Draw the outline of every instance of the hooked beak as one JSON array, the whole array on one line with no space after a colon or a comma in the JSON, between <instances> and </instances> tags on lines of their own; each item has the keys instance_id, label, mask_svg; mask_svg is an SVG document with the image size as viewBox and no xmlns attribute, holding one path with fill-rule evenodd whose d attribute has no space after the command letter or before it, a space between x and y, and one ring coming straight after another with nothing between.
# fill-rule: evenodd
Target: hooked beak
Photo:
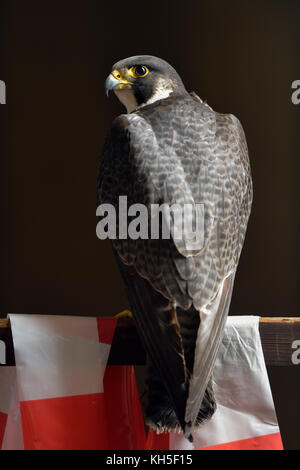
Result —
<instances>
[{"instance_id":1,"label":"hooked beak","mask_svg":"<svg viewBox=\"0 0 300 470\"><path fill-rule=\"evenodd\" d=\"M110 91L113 90L118 90L131 87L132 83L122 78L121 74L117 71L113 71L107 78L105 82L105 91L107 96L108 96Z\"/></svg>"}]
</instances>

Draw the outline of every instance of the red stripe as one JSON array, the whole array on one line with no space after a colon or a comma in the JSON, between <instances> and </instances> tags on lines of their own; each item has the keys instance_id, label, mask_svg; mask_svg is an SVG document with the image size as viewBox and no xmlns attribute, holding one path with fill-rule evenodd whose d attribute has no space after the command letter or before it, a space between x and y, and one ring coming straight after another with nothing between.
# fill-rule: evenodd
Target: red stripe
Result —
<instances>
[{"instance_id":1,"label":"red stripe","mask_svg":"<svg viewBox=\"0 0 300 470\"><path fill-rule=\"evenodd\" d=\"M143 421L135 379L133 366L108 366L104 378L104 393L64 397L27 401L20 403L24 441L24 449L29 450L86 450L90 449L115 450L133 450L144 449L145 443L145 435Z\"/></svg>"},{"instance_id":2,"label":"red stripe","mask_svg":"<svg viewBox=\"0 0 300 470\"><path fill-rule=\"evenodd\" d=\"M148 433L145 450L170 450L170 434L167 432L159 434L158 434L154 431L151 428Z\"/></svg>"},{"instance_id":3,"label":"red stripe","mask_svg":"<svg viewBox=\"0 0 300 470\"><path fill-rule=\"evenodd\" d=\"M216 445L198 449L199 450L283 450L283 446L281 438L280 433L272 433L274 434L269 434L241 440L234 441L227 443Z\"/></svg>"},{"instance_id":4,"label":"red stripe","mask_svg":"<svg viewBox=\"0 0 300 470\"><path fill-rule=\"evenodd\" d=\"M83 395L36 400L21 402L20 403L25 450L72 450L107 449L107 433L105 425L105 410L104 395L100 393Z\"/></svg>"},{"instance_id":5,"label":"red stripe","mask_svg":"<svg viewBox=\"0 0 300 470\"><path fill-rule=\"evenodd\" d=\"M145 445L145 433L143 419L133 366L107 366L104 377L104 389L105 405L107 429L108 429L109 442L107 450L143 450Z\"/></svg>"},{"instance_id":6,"label":"red stripe","mask_svg":"<svg viewBox=\"0 0 300 470\"><path fill-rule=\"evenodd\" d=\"M112 344L112 342L114 335L117 322L117 318L97 318L98 334L100 343Z\"/></svg>"},{"instance_id":7,"label":"red stripe","mask_svg":"<svg viewBox=\"0 0 300 470\"><path fill-rule=\"evenodd\" d=\"M6 413L0 412L0 448L1 450L4 435L6 426L7 419L7 415Z\"/></svg>"}]
</instances>

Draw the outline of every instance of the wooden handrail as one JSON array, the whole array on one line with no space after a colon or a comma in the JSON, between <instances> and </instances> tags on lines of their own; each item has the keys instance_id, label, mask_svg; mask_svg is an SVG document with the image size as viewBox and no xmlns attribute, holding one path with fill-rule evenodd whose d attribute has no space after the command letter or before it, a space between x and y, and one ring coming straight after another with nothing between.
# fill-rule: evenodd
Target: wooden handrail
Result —
<instances>
[{"instance_id":1,"label":"wooden handrail","mask_svg":"<svg viewBox=\"0 0 300 470\"><path fill-rule=\"evenodd\" d=\"M264 355L266 364L274 366L292 366L292 355L294 351L292 345L295 340L300 340L300 317L260 317L259 328ZM144 365L146 362L146 355L134 324L134 319L123 317L118 319L115 333L108 362L111 365ZM14 356L11 331L10 326L9 319L0 319L0 339L6 343L6 357L7 365L14 365Z\"/></svg>"}]
</instances>

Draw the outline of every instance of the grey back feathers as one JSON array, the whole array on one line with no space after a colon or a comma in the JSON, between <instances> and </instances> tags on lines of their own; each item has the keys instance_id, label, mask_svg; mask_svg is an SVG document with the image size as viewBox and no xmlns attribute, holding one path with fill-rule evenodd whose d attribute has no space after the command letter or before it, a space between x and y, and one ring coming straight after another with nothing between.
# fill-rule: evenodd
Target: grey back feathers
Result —
<instances>
[{"instance_id":1,"label":"grey back feathers","mask_svg":"<svg viewBox=\"0 0 300 470\"><path fill-rule=\"evenodd\" d=\"M235 116L216 113L196 96L187 94L177 73L166 63L166 70L174 79L180 93L144 107L134 113L119 116L113 123L104 146L98 181L98 202L108 202L114 205L118 212L118 195L127 195L128 204L141 203L149 207L153 204L204 204L204 243L200 250L188 251L179 240L150 239L146 240L118 239L112 241L138 327L151 361L161 377L174 408L181 426L189 435L197 421L202 403L212 394L205 391L211 377L216 354L221 340L229 308L234 278L244 240L252 199L252 184L246 139L241 125ZM201 319L198 335L192 332L189 339L184 337L184 326L197 311ZM155 58L150 58L154 66L161 66L161 60L158 65ZM212 405L207 412L208 418L212 413ZM173 312L177 308L179 313L177 319ZM163 426L162 420L158 420L156 424ZM172 386L177 381L181 387Z\"/></svg>"},{"instance_id":2,"label":"grey back feathers","mask_svg":"<svg viewBox=\"0 0 300 470\"><path fill-rule=\"evenodd\" d=\"M134 267L138 273L169 300L182 308L188 308L193 304L199 311L215 297L221 281L236 268L243 244L251 203L252 191L248 156L244 133L238 120L230 115L224 115L213 112L206 105L189 98L163 100L159 106L152 105L130 115L122 115L114 121L102 164L100 194L100 200L117 202L118 195L128 195L128 204L141 203L148 205L156 203L204 204L204 247L192 256L185 256L184 249L177 240L117 240L112 242L123 262ZM117 134L117 140L112 139Z\"/></svg>"}]
</instances>

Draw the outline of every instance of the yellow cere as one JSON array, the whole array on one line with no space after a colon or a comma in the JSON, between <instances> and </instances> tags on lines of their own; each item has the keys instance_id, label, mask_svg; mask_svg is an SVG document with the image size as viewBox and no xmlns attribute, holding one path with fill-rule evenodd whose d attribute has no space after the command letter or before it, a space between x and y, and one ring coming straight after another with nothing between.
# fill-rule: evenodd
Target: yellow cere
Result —
<instances>
[{"instance_id":1,"label":"yellow cere","mask_svg":"<svg viewBox=\"0 0 300 470\"><path fill-rule=\"evenodd\" d=\"M116 79L120 81L119 89L121 89L123 88L122 85L132 85L132 83L125 79L121 72L117 70L113 70L111 73L112 76Z\"/></svg>"},{"instance_id":2,"label":"yellow cere","mask_svg":"<svg viewBox=\"0 0 300 470\"><path fill-rule=\"evenodd\" d=\"M121 76L120 72L117 70L113 70L111 73L112 76L116 79L121 80L122 77Z\"/></svg>"}]
</instances>

